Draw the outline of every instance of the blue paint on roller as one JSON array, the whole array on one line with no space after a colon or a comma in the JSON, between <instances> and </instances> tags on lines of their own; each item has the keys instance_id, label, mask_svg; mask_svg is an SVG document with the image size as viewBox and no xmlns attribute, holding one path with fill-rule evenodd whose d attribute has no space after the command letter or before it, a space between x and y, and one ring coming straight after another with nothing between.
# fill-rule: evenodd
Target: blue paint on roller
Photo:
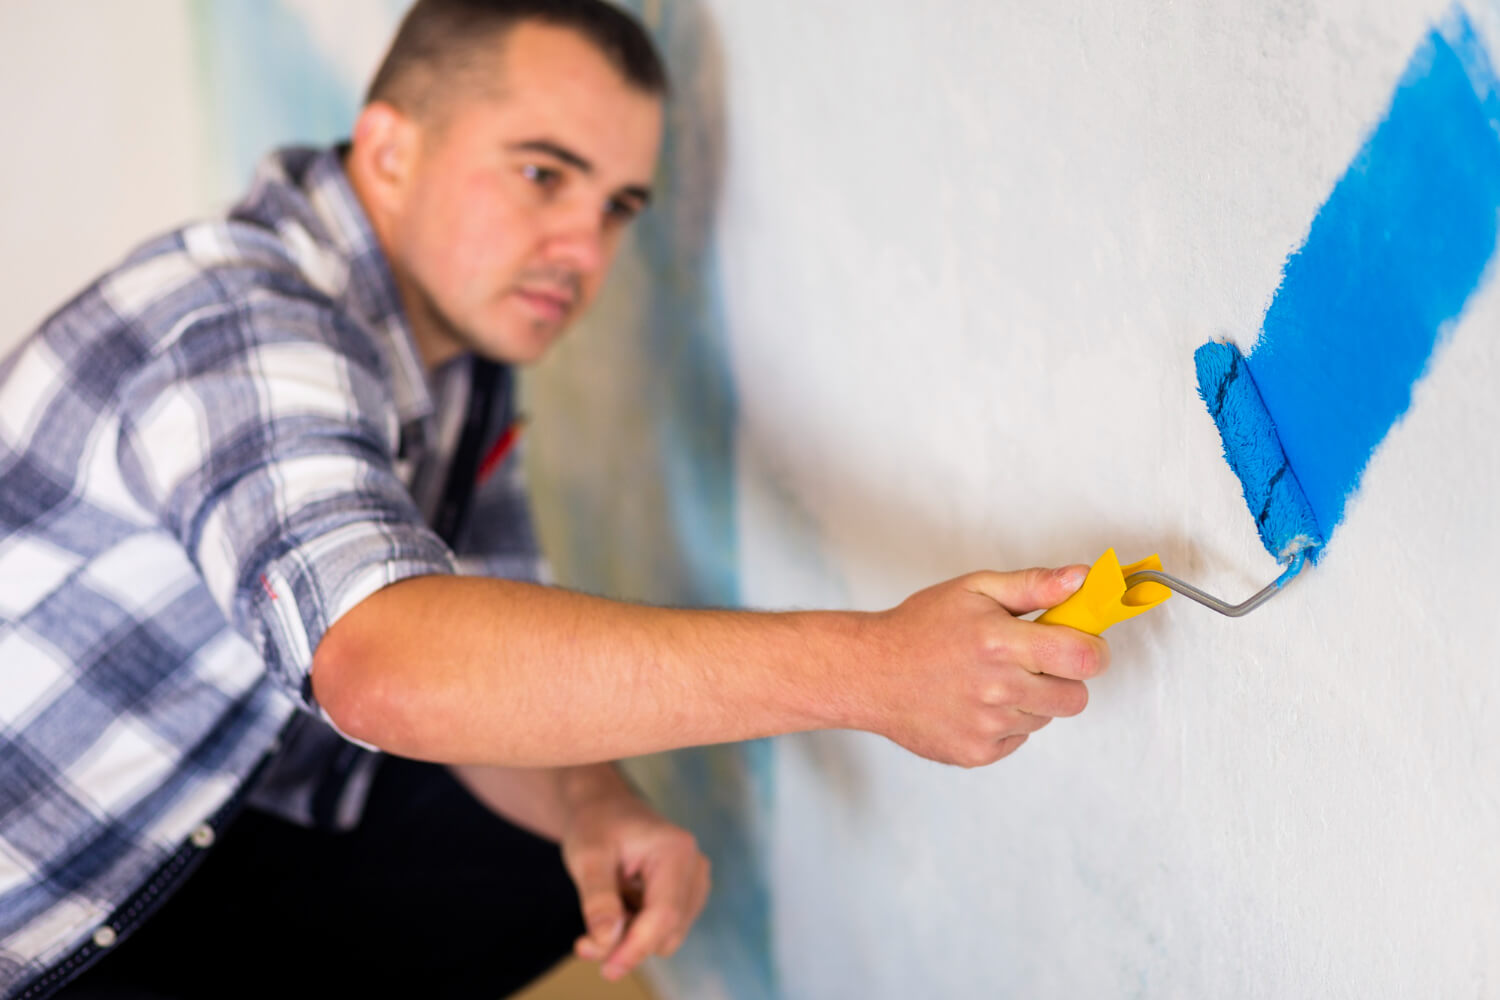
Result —
<instances>
[{"instance_id":1,"label":"blue paint on roller","mask_svg":"<svg viewBox=\"0 0 1500 1000\"><path fill-rule=\"evenodd\" d=\"M1208 343L1195 352L1198 384L1223 439L1226 458L1239 479L1263 543L1283 563L1298 551L1306 550L1314 561L1325 538L1289 462L1242 355L1230 344Z\"/></svg>"},{"instance_id":2,"label":"blue paint on roller","mask_svg":"<svg viewBox=\"0 0 1500 1000\"><path fill-rule=\"evenodd\" d=\"M1431 32L1408 63L1384 119L1358 153L1315 218L1304 244L1288 260L1256 345L1247 358L1229 344L1205 344L1195 354L1200 393L1208 404L1267 549L1283 562L1304 548L1313 560L1343 517L1346 499L1355 490L1375 448L1410 406L1412 388L1481 279L1495 250L1500 204L1500 87L1482 46L1462 12L1454 11L1442 29Z\"/></svg>"}]
</instances>

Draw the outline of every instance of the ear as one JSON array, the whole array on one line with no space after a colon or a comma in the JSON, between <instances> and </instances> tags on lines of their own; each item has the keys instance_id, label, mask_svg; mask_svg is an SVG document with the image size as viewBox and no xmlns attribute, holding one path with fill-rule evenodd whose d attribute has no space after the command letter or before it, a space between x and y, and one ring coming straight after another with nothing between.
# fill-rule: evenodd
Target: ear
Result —
<instances>
[{"instance_id":1,"label":"ear","mask_svg":"<svg viewBox=\"0 0 1500 1000\"><path fill-rule=\"evenodd\" d=\"M381 100L365 105L356 120L349 159L349 166L361 193L374 203L366 208L378 208L388 212L398 209L403 200L419 154L420 132L415 121L392 105Z\"/></svg>"}]
</instances>

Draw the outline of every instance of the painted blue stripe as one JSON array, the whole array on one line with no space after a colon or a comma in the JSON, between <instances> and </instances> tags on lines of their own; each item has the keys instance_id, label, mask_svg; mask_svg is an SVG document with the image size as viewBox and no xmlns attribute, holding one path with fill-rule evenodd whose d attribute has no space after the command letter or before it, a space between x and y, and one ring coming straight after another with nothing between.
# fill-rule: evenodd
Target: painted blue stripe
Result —
<instances>
[{"instance_id":1,"label":"painted blue stripe","mask_svg":"<svg viewBox=\"0 0 1500 1000\"><path fill-rule=\"evenodd\" d=\"M1500 100L1493 70L1467 19L1456 10L1443 28L1430 33L1408 63L1383 121L1358 153L1315 218L1303 246L1290 257L1247 366L1324 540L1333 534L1375 448L1410 406L1412 388L1427 369L1430 358L1482 279L1495 248L1500 204ZM1265 482L1251 482L1242 468L1267 469L1275 462L1238 461L1223 423L1226 449L1251 501L1270 493ZM1288 539L1266 538L1267 548L1278 555Z\"/></svg>"}]
</instances>

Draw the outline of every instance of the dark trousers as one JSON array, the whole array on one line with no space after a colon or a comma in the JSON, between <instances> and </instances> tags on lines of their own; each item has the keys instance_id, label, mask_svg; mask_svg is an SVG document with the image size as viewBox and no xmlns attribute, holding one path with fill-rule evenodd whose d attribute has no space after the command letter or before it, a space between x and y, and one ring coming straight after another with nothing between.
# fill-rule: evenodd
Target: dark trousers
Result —
<instances>
[{"instance_id":1,"label":"dark trousers","mask_svg":"<svg viewBox=\"0 0 1500 1000\"><path fill-rule=\"evenodd\" d=\"M583 929L578 899L555 845L504 822L479 804L442 767L387 757L377 773L360 827L342 835L310 830L247 810L225 830L200 867L144 925L58 995L66 998L333 997L431 997L500 998L522 987L564 958Z\"/></svg>"}]
</instances>

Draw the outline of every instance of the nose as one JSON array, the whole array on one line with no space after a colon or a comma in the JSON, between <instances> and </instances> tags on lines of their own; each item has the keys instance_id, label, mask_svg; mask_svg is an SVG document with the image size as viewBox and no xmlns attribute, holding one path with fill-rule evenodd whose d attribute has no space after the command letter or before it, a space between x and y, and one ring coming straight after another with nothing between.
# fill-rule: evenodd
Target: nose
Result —
<instances>
[{"instance_id":1,"label":"nose","mask_svg":"<svg viewBox=\"0 0 1500 1000\"><path fill-rule=\"evenodd\" d=\"M604 221L598 210L581 207L560 220L549 241L549 261L555 264L564 265L586 277L597 274L606 264Z\"/></svg>"}]
</instances>

